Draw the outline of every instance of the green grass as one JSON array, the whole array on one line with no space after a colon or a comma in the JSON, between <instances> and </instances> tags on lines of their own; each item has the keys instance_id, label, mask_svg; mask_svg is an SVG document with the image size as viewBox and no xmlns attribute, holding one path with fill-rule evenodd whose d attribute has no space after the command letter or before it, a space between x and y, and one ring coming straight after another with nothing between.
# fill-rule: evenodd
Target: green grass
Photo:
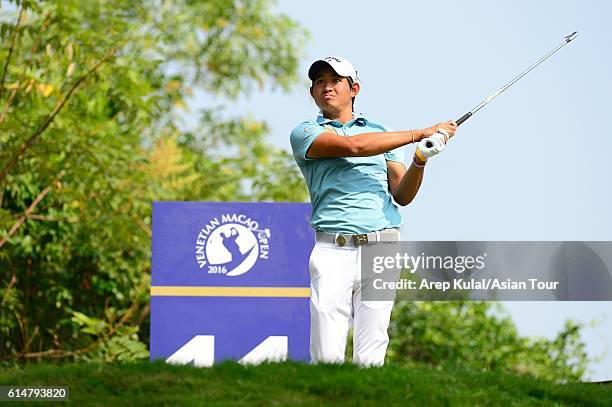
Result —
<instances>
[{"instance_id":1,"label":"green grass","mask_svg":"<svg viewBox=\"0 0 612 407\"><path fill-rule=\"evenodd\" d=\"M161 362L149 363L144 362L128 364L31 364L21 368L0 369L0 385L58 385L70 386L70 401L78 405L120 406L125 405L197 405L216 406L239 405L285 406L370 405L374 406L415 405L536 405L561 405L612 406L612 385L591 383L555 384L522 376L456 369L434 370L424 367L404 368L392 365L381 368L362 369L352 365L309 365L292 362L244 367L234 362L226 362L211 368L197 368L190 366L173 366Z\"/></svg>"}]
</instances>

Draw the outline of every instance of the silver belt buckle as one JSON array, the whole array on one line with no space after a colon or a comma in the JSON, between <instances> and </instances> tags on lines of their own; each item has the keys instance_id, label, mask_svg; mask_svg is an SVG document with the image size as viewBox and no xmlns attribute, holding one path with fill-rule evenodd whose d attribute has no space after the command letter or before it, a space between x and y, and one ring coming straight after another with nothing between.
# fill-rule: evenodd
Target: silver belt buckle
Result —
<instances>
[{"instance_id":1,"label":"silver belt buckle","mask_svg":"<svg viewBox=\"0 0 612 407\"><path fill-rule=\"evenodd\" d=\"M358 235L353 235L352 238L354 246L359 246L364 245L368 243L368 239L367 234L356 234Z\"/></svg>"}]
</instances>

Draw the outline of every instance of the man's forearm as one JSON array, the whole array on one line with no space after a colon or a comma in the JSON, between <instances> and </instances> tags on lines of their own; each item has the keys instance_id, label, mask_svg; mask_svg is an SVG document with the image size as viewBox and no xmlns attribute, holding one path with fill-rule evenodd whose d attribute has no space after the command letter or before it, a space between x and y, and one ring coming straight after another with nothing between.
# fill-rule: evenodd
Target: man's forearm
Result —
<instances>
[{"instance_id":1,"label":"man's forearm","mask_svg":"<svg viewBox=\"0 0 612 407\"><path fill-rule=\"evenodd\" d=\"M353 156L357 156L361 157L378 155L408 144L420 142L425 136L422 129L414 129L414 130L387 132L382 133L378 132L360 134L349 137L351 144L351 149Z\"/></svg>"},{"instance_id":2,"label":"man's forearm","mask_svg":"<svg viewBox=\"0 0 612 407\"><path fill-rule=\"evenodd\" d=\"M404 206L409 204L417 194L420 188L423 178L425 163L421 162L415 165L415 160L418 161L418 159L414 159L410 166L402 178L395 197L394 198L398 204Z\"/></svg>"}]
</instances>

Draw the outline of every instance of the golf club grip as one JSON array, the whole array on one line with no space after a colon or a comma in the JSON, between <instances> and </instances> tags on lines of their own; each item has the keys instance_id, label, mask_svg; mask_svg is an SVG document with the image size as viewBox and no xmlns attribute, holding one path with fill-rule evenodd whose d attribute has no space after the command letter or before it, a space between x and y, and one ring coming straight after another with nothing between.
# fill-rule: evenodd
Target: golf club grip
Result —
<instances>
[{"instance_id":1,"label":"golf club grip","mask_svg":"<svg viewBox=\"0 0 612 407\"><path fill-rule=\"evenodd\" d=\"M472 112L467 112L467 113L457 120L456 119L457 126L461 125L464 122L470 117L472 116ZM428 141L426 144L427 147L430 148L434 145L432 143Z\"/></svg>"},{"instance_id":2,"label":"golf club grip","mask_svg":"<svg viewBox=\"0 0 612 407\"><path fill-rule=\"evenodd\" d=\"M457 126L461 125L464 122L470 117L472 116L472 112L465 113L462 117L457 120L456 119Z\"/></svg>"}]
</instances>

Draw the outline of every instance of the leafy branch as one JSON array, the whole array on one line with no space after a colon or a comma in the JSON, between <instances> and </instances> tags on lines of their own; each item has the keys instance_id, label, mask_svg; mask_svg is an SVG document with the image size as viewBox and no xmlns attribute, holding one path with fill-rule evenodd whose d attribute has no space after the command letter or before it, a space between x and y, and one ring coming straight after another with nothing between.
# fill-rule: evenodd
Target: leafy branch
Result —
<instances>
[{"instance_id":1,"label":"leafy branch","mask_svg":"<svg viewBox=\"0 0 612 407\"><path fill-rule=\"evenodd\" d=\"M1 113L0 114L0 124L3 122L7 115L8 111L17 92L18 88L17 87L12 90L12 91Z\"/></svg>"},{"instance_id":2,"label":"leafy branch","mask_svg":"<svg viewBox=\"0 0 612 407\"><path fill-rule=\"evenodd\" d=\"M4 85L7 72L11 57L15 47L18 30L23 16L25 4L22 4L20 10L16 25L14 30L12 34L11 44L7 58L4 65L2 76L0 80L0 101L3 95L4 89Z\"/></svg>"},{"instance_id":3,"label":"leafy branch","mask_svg":"<svg viewBox=\"0 0 612 407\"><path fill-rule=\"evenodd\" d=\"M114 55L115 49L111 49L102 60L101 60L92 68L86 73L76 80L62 99L58 102L54 108L45 119L38 129L21 145L17 153L10 162L6 164L4 168L0 172L0 182L2 182L16 163L22 158L28 148L32 146L53 121L57 115L62 109L66 103L81 84L90 76L94 73L106 62Z\"/></svg>"},{"instance_id":4,"label":"leafy branch","mask_svg":"<svg viewBox=\"0 0 612 407\"><path fill-rule=\"evenodd\" d=\"M46 188L42 190L30 205L19 218L16 223L12 226L7 235L0 239L0 248L7 242L10 237L14 235L19 228L24 223L26 219L32 217L32 213L36 208L37 206L52 189L53 185L58 183L65 173L64 171L61 171L57 178L53 181L52 185L47 186Z\"/></svg>"},{"instance_id":5,"label":"leafy branch","mask_svg":"<svg viewBox=\"0 0 612 407\"><path fill-rule=\"evenodd\" d=\"M89 317L79 312L73 312L74 316L73 321L77 322L83 326L83 332L96 335L96 338L85 347L75 350L49 349L44 351L34 352L22 352L0 357L0 361L5 361L19 359L61 358L76 357L87 354L112 341L112 338L120 333L121 329L134 318L141 304L141 302L136 295L131 304L124 314L117 323L113 324L113 318L109 318L108 322ZM145 301L145 306L139 316L139 326L150 311L150 305ZM137 290L141 292L145 291L149 285L144 273ZM142 346L137 344L136 351L142 351L139 346Z\"/></svg>"}]
</instances>

